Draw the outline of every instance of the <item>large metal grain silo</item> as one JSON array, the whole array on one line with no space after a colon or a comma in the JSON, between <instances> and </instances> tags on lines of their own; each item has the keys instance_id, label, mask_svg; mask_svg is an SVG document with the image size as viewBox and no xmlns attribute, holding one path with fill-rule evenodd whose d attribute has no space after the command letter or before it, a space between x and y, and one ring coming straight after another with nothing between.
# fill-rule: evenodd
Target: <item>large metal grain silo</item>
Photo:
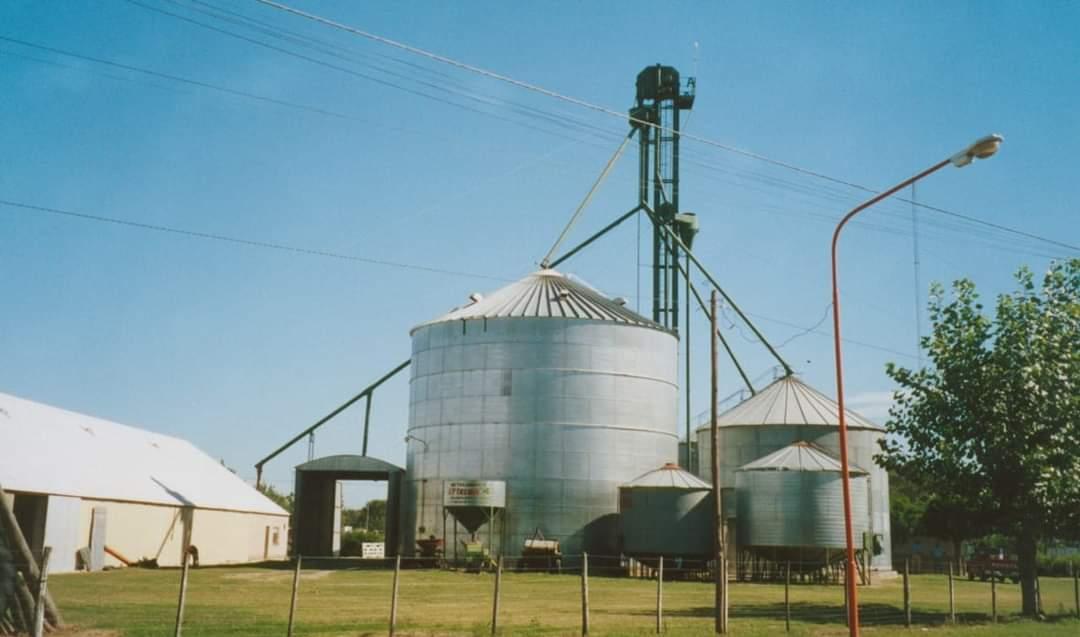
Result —
<instances>
[{"instance_id":1,"label":"large metal grain silo","mask_svg":"<svg viewBox=\"0 0 1080 637\"><path fill-rule=\"evenodd\" d=\"M725 496L725 516L730 513L726 504L735 485L735 473L740 467L798 441L810 442L833 456L839 457L838 408L834 401L792 375L777 380L748 399L718 416L720 456L719 461L719 484ZM877 442L885 436L884 428L847 409L849 462L866 470L869 494L864 514L868 530L881 537L882 553L873 557L872 566L880 570L892 570L890 531L888 473L872 459L879 449ZM696 431L700 458L698 475L707 481L711 481L711 450L710 428L706 425ZM741 514L736 504L734 514L738 518Z\"/></svg>"},{"instance_id":2,"label":"large metal grain silo","mask_svg":"<svg viewBox=\"0 0 1080 637\"><path fill-rule=\"evenodd\" d=\"M714 544L714 507L710 485L670 462L659 469L649 472L620 487L619 511L623 553L636 557L652 557L656 556L702 558L712 555Z\"/></svg>"},{"instance_id":3,"label":"large metal grain silo","mask_svg":"<svg viewBox=\"0 0 1080 637\"><path fill-rule=\"evenodd\" d=\"M416 537L446 538L448 555L453 555L461 529L443 515L444 484L458 480L488 480L505 482L505 508L494 524L490 549L518 555L526 538L537 532L560 542L564 556L587 551L610 554L616 549L618 486L677 457L677 340L675 335L611 299L552 270L542 270L485 297L473 296L472 303L413 329L404 549L414 550ZM478 537L486 541L489 532L481 530Z\"/></svg>"}]
</instances>

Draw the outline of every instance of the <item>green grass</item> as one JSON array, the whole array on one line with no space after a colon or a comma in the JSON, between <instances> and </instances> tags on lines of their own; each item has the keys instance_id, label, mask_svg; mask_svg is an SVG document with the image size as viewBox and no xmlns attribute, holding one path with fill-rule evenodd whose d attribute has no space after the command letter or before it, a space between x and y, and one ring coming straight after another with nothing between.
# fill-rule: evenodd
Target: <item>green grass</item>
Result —
<instances>
[{"instance_id":1,"label":"green grass","mask_svg":"<svg viewBox=\"0 0 1080 637\"><path fill-rule=\"evenodd\" d=\"M130 569L103 573L59 575L50 578L50 586L69 624L130 637L171 635L178 592L179 571ZM292 572L275 568L201 568L191 573L184 627L185 637L285 635ZM959 624L954 627L946 624L948 601L944 576L913 576L911 586L917 633L925 628L935 636L1080 635L1080 621L1064 617L1072 608L1072 582L1064 577L1042 579L1044 607L1052 617L1046 622L1021 621L1014 616L1021 602L1017 585L998 585L998 605L1003 624L990 625L990 586L980 582L957 581L956 595ZM391 571L304 571L301 581L296 634L327 636L385 635L390 607ZM493 575L405 570L401 576L398 624L400 635L489 635ZM500 618L500 634L538 636L580 634L580 580L577 576L505 573ZM652 634L655 629L655 581L594 577L590 579L591 635L603 636ZM731 633L751 636L783 634L783 586L738 583L731 588ZM842 589L838 586L792 585L792 635L846 635L842 613ZM665 633L675 635L712 635L712 587L705 583L665 582ZM913 632L903 627L901 581L890 580L859 591L866 635L899 635Z\"/></svg>"}]
</instances>

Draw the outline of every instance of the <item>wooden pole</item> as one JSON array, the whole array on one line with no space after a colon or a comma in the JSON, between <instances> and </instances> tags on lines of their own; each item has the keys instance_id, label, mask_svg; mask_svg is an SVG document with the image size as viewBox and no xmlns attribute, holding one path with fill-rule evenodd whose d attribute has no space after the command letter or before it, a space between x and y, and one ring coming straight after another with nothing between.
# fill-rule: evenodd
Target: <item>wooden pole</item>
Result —
<instances>
[{"instance_id":1,"label":"wooden pole","mask_svg":"<svg viewBox=\"0 0 1080 637\"><path fill-rule=\"evenodd\" d=\"M1073 563L1071 567L1074 582L1074 605L1077 617L1080 618L1080 572Z\"/></svg>"},{"instance_id":2,"label":"wooden pole","mask_svg":"<svg viewBox=\"0 0 1080 637\"><path fill-rule=\"evenodd\" d=\"M992 623L997 623L997 594L996 587L997 579L992 572L991 575L991 601Z\"/></svg>"},{"instance_id":3,"label":"wooden pole","mask_svg":"<svg viewBox=\"0 0 1080 637\"><path fill-rule=\"evenodd\" d=\"M949 621L952 625L956 623L955 606L954 575L954 570L952 561L950 559L949 563L948 574Z\"/></svg>"},{"instance_id":4,"label":"wooden pole","mask_svg":"<svg viewBox=\"0 0 1080 637\"><path fill-rule=\"evenodd\" d=\"M843 604L845 625L850 628L849 601L848 589L847 585L847 581L845 578L845 584L843 588ZM852 563L848 562L845 566L850 567ZM849 575L845 570L845 577L846 579ZM853 577L855 576L851 575L849 576Z\"/></svg>"},{"instance_id":5,"label":"wooden pole","mask_svg":"<svg viewBox=\"0 0 1080 637\"><path fill-rule=\"evenodd\" d=\"M1036 613L1043 616L1044 612L1041 596L1041 581L1036 570L1035 585L1035 593L1036 609Z\"/></svg>"},{"instance_id":6,"label":"wooden pole","mask_svg":"<svg viewBox=\"0 0 1080 637\"><path fill-rule=\"evenodd\" d=\"M294 628L295 614L298 598L298 590L301 572L302 556L298 554L296 560L293 579L287 633L288 637L292 637L294 633Z\"/></svg>"},{"instance_id":7,"label":"wooden pole","mask_svg":"<svg viewBox=\"0 0 1080 637\"><path fill-rule=\"evenodd\" d=\"M0 485L0 525L3 529L15 554L17 564L21 563L25 565L24 577L29 587L40 580L40 573L37 563L16 519L13 510L8 503L5 492ZM48 593L45 597L46 619L54 626L58 628L64 625L58 609L51 597Z\"/></svg>"},{"instance_id":8,"label":"wooden pole","mask_svg":"<svg viewBox=\"0 0 1080 637\"><path fill-rule=\"evenodd\" d=\"M904 607L905 627L910 628L912 620L911 603L910 574L910 560L905 560L903 576L903 599Z\"/></svg>"},{"instance_id":9,"label":"wooden pole","mask_svg":"<svg viewBox=\"0 0 1080 637\"><path fill-rule=\"evenodd\" d=\"M393 579L391 607L389 625L389 633L390 637L394 637L396 626L396 622L398 599L401 556L397 555L395 559L395 567Z\"/></svg>"},{"instance_id":10,"label":"wooden pole","mask_svg":"<svg viewBox=\"0 0 1080 637\"><path fill-rule=\"evenodd\" d=\"M45 600L47 596L47 585L49 561L51 553L51 547L44 547L39 571L40 575L38 582L34 611L32 633L33 637L42 637L44 629L45 619Z\"/></svg>"},{"instance_id":11,"label":"wooden pole","mask_svg":"<svg viewBox=\"0 0 1080 637\"><path fill-rule=\"evenodd\" d=\"M189 572L189 557L185 551L182 557L182 567L180 587L175 626L174 633L174 637L181 637L182 633L182 626Z\"/></svg>"},{"instance_id":12,"label":"wooden pole","mask_svg":"<svg viewBox=\"0 0 1080 637\"><path fill-rule=\"evenodd\" d=\"M34 597L30 590L29 586L21 572L16 571L16 602L12 607L18 611L19 627L23 629L28 633L32 630L34 611Z\"/></svg>"},{"instance_id":13,"label":"wooden pole","mask_svg":"<svg viewBox=\"0 0 1080 637\"><path fill-rule=\"evenodd\" d=\"M589 635L589 601L588 578L588 557L587 553L583 553L583 558L581 580L582 604L582 635Z\"/></svg>"},{"instance_id":14,"label":"wooden pole","mask_svg":"<svg viewBox=\"0 0 1080 637\"><path fill-rule=\"evenodd\" d=\"M785 587L784 594L785 616L785 628L786 632L790 632L790 621L791 617L790 608L790 582L791 564L788 560L785 572Z\"/></svg>"},{"instance_id":15,"label":"wooden pole","mask_svg":"<svg viewBox=\"0 0 1080 637\"><path fill-rule=\"evenodd\" d=\"M663 632L662 616L663 612L663 595L664 563L664 558L661 554L659 560L658 575L657 579L656 624L656 633L659 634Z\"/></svg>"},{"instance_id":16,"label":"wooden pole","mask_svg":"<svg viewBox=\"0 0 1080 637\"><path fill-rule=\"evenodd\" d=\"M710 297L711 363L710 385L711 421L711 467L715 517L715 530L714 553L715 560L714 577L715 633L720 634L727 634L726 573L724 525L719 474L719 434L717 422L718 382L718 354L717 331L718 298L715 288Z\"/></svg>"},{"instance_id":17,"label":"wooden pole","mask_svg":"<svg viewBox=\"0 0 1080 637\"><path fill-rule=\"evenodd\" d=\"M497 559L496 568L493 607L491 627L491 633L494 637L497 631L497 625L500 603L501 583L501 579L503 564L503 558L500 554Z\"/></svg>"}]
</instances>

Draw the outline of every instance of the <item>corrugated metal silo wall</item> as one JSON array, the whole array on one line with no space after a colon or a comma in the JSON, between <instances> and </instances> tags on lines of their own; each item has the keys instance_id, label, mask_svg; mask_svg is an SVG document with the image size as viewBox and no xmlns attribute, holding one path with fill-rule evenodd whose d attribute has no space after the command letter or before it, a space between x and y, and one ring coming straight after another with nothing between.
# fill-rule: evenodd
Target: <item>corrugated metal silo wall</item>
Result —
<instances>
[{"instance_id":1,"label":"corrugated metal silo wall","mask_svg":"<svg viewBox=\"0 0 1080 637\"><path fill-rule=\"evenodd\" d=\"M659 556L707 557L712 554L713 546L714 505L711 490L637 487L623 489L620 498L620 526L623 539L623 551L630 556Z\"/></svg>"},{"instance_id":2,"label":"corrugated metal silo wall","mask_svg":"<svg viewBox=\"0 0 1080 637\"><path fill-rule=\"evenodd\" d=\"M737 537L740 545L752 546L845 548L846 544L844 521L841 477L839 473L814 471L741 471L735 473L737 521ZM868 527L868 510L869 502L866 477L858 477L851 480L852 507L855 537L860 539Z\"/></svg>"},{"instance_id":3,"label":"corrugated metal silo wall","mask_svg":"<svg viewBox=\"0 0 1080 637\"><path fill-rule=\"evenodd\" d=\"M505 318L438 323L422 327L413 332L409 433L425 443L408 443L404 547L414 551L417 534L443 536L443 482L454 479L504 480L507 484L507 510L503 529L496 525L495 551L516 555L538 527L547 537L561 540L563 554L610 552L616 549L618 486L677 457L677 340L672 334L654 329L610 322L554 318ZM449 545L454 533L452 525L444 531ZM479 533L486 540L487 528Z\"/></svg>"},{"instance_id":4,"label":"corrugated metal silo wall","mask_svg":"<svg viewBox=\"0 0 1080 637\"><path fill-rule=\"evenodd\" d=\"M735 487L735 469L797 441L806 441L818 445L835 457L839 457L839 436L837 427L820 425L750 425L722 427L719 431L721 455L720 460L720 488ZM888 473L874 462L873 456L880 450L876 441L884 437L884 432L864 429L853 429L848 432L849 459L855 465L869 472L870 508L867 515L871 522L872 531L883 535L883 553L873 558L873 566L882 569L892 569ZM700 459L698 476L707 481L711 481L711 442L708 428L697 432Z\"/></svg>"}]
</instances>

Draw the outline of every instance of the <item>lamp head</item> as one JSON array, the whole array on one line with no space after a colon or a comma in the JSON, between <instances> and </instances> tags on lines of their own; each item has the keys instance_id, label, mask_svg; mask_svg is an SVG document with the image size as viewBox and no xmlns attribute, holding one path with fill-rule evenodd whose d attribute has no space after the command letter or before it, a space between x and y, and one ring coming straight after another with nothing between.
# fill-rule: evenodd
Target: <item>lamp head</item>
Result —
<instances>
[{"instance_id":1,"label":"lamp head","mask_svg":"<svg viewBox=\"0 0 1080 637\"><path fill-rule=\"evenodd\" d=\"M994 155L998 150L1003 140L1003 136L996 134L992 134L979 139L962 151L952 156L949 161L956 167L963 167L968 165L975 159L985 159Z\"/></svg>"}]
</instances>

